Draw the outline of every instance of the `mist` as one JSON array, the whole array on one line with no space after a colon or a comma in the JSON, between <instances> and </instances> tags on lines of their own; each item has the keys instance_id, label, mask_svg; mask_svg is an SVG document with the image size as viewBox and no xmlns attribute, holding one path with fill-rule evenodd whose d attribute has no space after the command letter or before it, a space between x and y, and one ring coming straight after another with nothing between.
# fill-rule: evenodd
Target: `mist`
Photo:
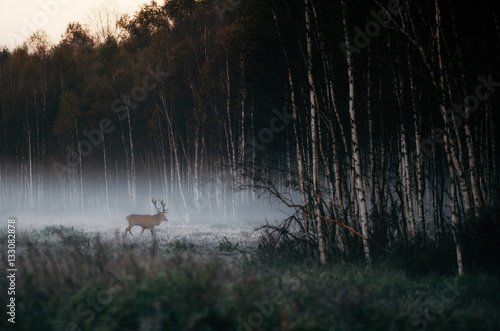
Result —
<instances>
[{"instance_id":1,"label":"mist","mask_svg":"<svg viewBox=\"0 0 500 331\"><path fill-rule=\"evenodd\" d=\"M16 217L21 228L55 224L85 227L90 222L93 227L100 224L106 229L112 226L125 228L126 222L125 217L130 214L153 214L158 213L150 199L164 200L169 211L167 215L169 223L177 225L207 225L219 222L237 225L264 223L266 218L271 221L286 215L279 205L272 205L269 199L251 189L238 189L233 187L232 182L222 175L216 180L204 180L199 186L197 200L192 190L185 190L190 185L183 183L185 204L175 183L171 185L164 183L154 169L148 169L154 173L148 174L138 168L133 199L126 175L114 171L108 175L108 191L101 168L83 172L80 183L79 171L74 171L79 176L63 178L59 178L51 168L35 169L31 175L32 185L30 181L30 175L22 164L18 166L1 166L0 177L0 212L3 217Z\"/></svg>"}]
</instances>

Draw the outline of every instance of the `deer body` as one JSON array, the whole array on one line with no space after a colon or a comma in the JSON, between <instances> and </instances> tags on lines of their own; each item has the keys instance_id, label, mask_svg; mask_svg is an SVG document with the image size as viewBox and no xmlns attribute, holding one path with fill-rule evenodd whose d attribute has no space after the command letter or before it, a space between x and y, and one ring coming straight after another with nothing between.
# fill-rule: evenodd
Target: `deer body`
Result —
<instances>
[{"instance_id":1,"label":"deer body","mask_svg":"<svg viewBox=\"0 0 500 331\"><path fill-rule=\"evenodd\" d=\"M158 213L154 215L142 215L132 214L127 216L126 218L129 224L129 225L125 230L125 236L128 232L132 234L131 228L137 225L138 226L142 227L141 235L143 234L144 230L149 229L154 236L154 226L160 225L164 221L168 221L165 215L169 210L165 210L165 204L162 199L162 204L163 210L161 211L157 207ZM156 200L151 200L155 205L156 208Z\"/></svg>"}]
</instances>

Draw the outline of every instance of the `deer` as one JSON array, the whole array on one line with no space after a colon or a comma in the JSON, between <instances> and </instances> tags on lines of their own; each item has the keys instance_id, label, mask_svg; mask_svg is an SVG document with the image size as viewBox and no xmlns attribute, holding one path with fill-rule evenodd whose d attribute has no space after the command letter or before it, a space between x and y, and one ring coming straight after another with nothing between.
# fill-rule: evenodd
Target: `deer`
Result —
<instances>
[{"instance_id":1,"label":"deer","mask_svg":"<svg viewBox=\"0 0 500 331\"><path fill-rule=\"evenodd\" d=\"M154 215L142 215L132 214L127 216L126 218L129 224L129 225L125 230L125 237L128 231L132 235L131 228L137 225L138 226L142 227L141 236L145 230L145 229L149 229L154 238L154 226L160 225L164 221L168 221L165 215L170 211L165 208L166 203L162 199L160 202L162 209L157 206L157 199L153 199L151 200L155 207L158 213Z\"/></svg>"}]
</instances>

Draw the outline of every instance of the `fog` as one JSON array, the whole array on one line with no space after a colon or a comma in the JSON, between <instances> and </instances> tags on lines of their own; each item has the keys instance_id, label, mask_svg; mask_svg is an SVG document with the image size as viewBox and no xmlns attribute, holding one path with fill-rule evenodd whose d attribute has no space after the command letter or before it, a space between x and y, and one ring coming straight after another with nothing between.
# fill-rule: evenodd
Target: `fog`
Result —
<instances>
[{"instance_id":1,"label":"fog","mask_svg":"<svg viewBox=\"0 0 500 331\"><path fill-rule=\"evenodd\" d=\"M81 225L91 224L107 226L125 227L126 223L125 217L130 214L156 214L156 210L150 199L164 200L169 211L167 215L170 224L181 225L207 225L215 223L240 224L263 224L266 220L271 221L283 218L285 210L278 204L273 204L259 192L248 189L236 189L229 176L222 175L215 179L202 180L196 189L188 181L182 182L184 200L177 184L165 182L138 170L135 183L135 195L126 173L122 174L118 171L107 175L108 186L106 194L106 183L102 169L83 172L76 171L64 177L58 176L51 168L45 167L32 170L31 177L25 165L4 164L0 169L0 213L3 219L12 217L17 219L18 227L36 227L54 224Z\"/></svg>"}]
</instances>

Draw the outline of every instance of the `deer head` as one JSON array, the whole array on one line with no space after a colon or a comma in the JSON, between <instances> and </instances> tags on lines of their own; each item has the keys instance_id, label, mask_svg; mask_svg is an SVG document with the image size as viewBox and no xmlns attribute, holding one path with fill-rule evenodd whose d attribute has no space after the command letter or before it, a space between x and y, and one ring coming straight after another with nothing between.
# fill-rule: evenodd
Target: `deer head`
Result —
<instances>
[{"instance_id":1,"label":"deer head","mask_svg":"<svg viewBox=\"0 0 500 331\"><path fill-rule=\"evenodd\" d=\"M160 217L159 222L163 221L167 221L167 219L165 215L166 214L170 211L169 210L165 208L166 203L163 199L161 200L160 201L161 207L161 211L160 209L157 205L158 200L157 199L153 199L151 200L155 207L158 213L157 215L161 216Z\"/></svg>"}]
</instances>

